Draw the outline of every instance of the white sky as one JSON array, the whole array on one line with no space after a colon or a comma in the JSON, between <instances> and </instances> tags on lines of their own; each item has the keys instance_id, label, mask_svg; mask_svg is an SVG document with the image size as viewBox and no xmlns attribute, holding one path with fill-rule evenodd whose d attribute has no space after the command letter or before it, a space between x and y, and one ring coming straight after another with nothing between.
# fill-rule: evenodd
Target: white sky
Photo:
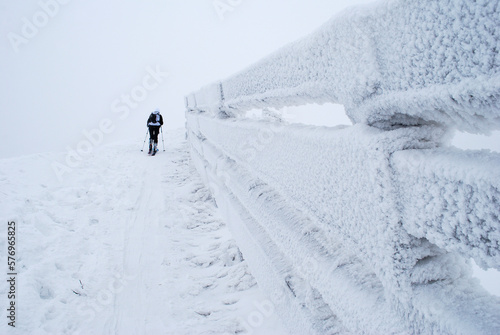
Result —
<instances>
[{"instance_id":1,"label":"white sky","mask_svg":"<svg viewBox=\"0 0 500 335\"><path fill-rule=\"evenodd\" d=\"M257 61L284 45L312 32L343 8L372 0L220 0L235 5L233 11L224 13L223 20L217 13L213 0L150 0L146 1L120 0L97 1L67 0L25 0L21 2L0 0L0 135L0 158L47 151L66 151L67 146L74 147L85 138L81 133L98 127L101 120L107 118L112 119L114 131L104 137L106 142L128 137L142 137L145 132L145 121L153 108L160 107L168 129L184 127L184 95L214 81L225 78ZM147 67L157 68L170 74L158 88L148 92L144 100L123 121L112 110L112 103L124 94L130 94L135 87L142 84ZM18 53L9 39L9 32L23 37L23 29L28 32L26 21L42 26L23 44L18 44ZM49 4L57 1L69 3L50 7L54 14L45 23L41 3Z\"/></svg>"},{"instance_id":2,"label":"white sky","mask_svg":"<svg viewBox=\"0 0 500 335\"><path fill-rule=\"evenodd\" d=\"M216 0L222 2L235 4L233 11L225 12L222 20L214 6L214 0L110 0L106 1L86 0L28 0L18 1L0 0L0 158L50 151L67 151L67 146L74 148L85 139L83 132L98 128L102 119L110 119L114 128L112 132L104 136L104 143L130 137L143 139L146 131L145 121L152 109L159 106L165 119L165 129L184 127L184 96L205 85L230 76L285 45L313 31L345 7L372 2L367 0ZM123 119L113 112L112 104L116 101L123 107L122 95L130 95L134 89L142 85L148 67L170 73L159 87L148 92L144 100ZM315 124L318 120L327 124L347 120L340 109L327 106L321 110L314 108L299 112L297 119L303 122ZM495 132L494 137L482 138L458 137L454 144L467 148L489 148L500 152L500 132ZM15 50L9 38L14 34L22 37L28 25L38 22L42 27ZM44 13L41 3L54 12L51 18ZM44 14L48 20L43 22Z\"/></svg>"}]
</instances>

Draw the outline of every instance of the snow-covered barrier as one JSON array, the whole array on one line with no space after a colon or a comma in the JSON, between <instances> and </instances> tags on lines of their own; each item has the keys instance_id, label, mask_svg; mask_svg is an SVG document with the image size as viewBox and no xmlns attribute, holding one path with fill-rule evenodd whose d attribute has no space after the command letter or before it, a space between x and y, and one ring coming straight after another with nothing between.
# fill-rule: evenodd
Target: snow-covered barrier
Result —
<instances>
[{"instance_id":1,"label":"snow-covered barrier","mask_svg":"<svg viewBox=\"0 0 500 335\"><path fill-rule=\"evenodd\" d=\"M486 151L463 151L447 147L443 139L450 128L483 133L500 128L500 19L498 1L430 0L413 1L391 0L346 12L334 18L313 34L286 47L230 78L205 87L186 97L187 132L193 162L211 190L259 284L268 294L291 331L298 334L359 333L377 334L410 333L500 334L500 299L487 293L471 275L470 258L484 268L500 269L500 155ZM355 126L331 128L289 125L276 121L251 121L238 117L250 109L297 105L311 103L343 103Z\"/></svg>"},{"instance_id":2,"label":"snow-covered barrier","mask_svg":"<svg viewBox=\"0 0 500 335\"><path fill-rule=\"evenodd\" d=\"M196 94L191 94L186 97L186 106L188 110L208 111L212 114L219 115L222 109L222 87L220 83L208 85L199 90Z\"/></svg>"},{"instance_id":3,"label":"snow-covered barrier","mask_svg":"<svg viewBox=\"0 0 500 335\"><path fill-rule=\"evenodd\" d=\"M426 238L432 243L450 252L458 252L464 256L472 258L483 267L500 269L500 155L482 151L463 151L456 149L440 149L431 150L407 150L395 153L392 158L392 166L395 171L403 223L405 229L414 236Z\"/></svg>"},{"instance_id":4,"label":"snow-covered barrier","mask_svg":"<svg viewBox=\"0 0 500 335\"><path fill-rule=\"evenodd\" d=\"M189 104L190 109L202 111L221 110L223 114L234 115L253 108L272 107L328 102L344 104L348 115L354 123L364 123L386 129L394 125L410 125L432 122L452 125L464 131L483 132L500 128L500 118L498 114L500 107L500 14L497 1L441 0L394 0L378 2L371 6L352 9L333 18L316 32L283 48L240 73L193 94Z\"/></svg>"},{"instance_id":5,"label":"snow-covered barrier","mask_svg":"<svg viewBox=\"0 0 500 335\"><path fill-rule=\"evenodd\" d=\"M364 125L333 129L231 119L219 119L193 113L187 114L193 161L211 189L260 285L268 291L278 310L297 333L333 333L337 331L356 333L497 333L500 329L500 299L490 296L471 278L469 258L473 258L480 264L500 269L500 218L498 165L500 156L484 152L465 153L439 147L442 129L426 126L384 131Z\"/></svg>"}]
</instances>

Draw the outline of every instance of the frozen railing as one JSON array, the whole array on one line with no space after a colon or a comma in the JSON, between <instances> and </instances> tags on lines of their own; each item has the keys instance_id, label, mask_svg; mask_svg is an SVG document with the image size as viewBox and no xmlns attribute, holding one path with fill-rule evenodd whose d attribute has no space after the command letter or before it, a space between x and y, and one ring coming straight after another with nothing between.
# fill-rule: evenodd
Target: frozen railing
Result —
<instances>
[{"instance_id":1,"label":"frozen railing","mask_svg":"<svg viewBox=\"0 0 500 335\"><path fill-rule=\"evenodd\" d=\"M500 128L500 33L500 18L497 1L405 1L397 0L351 10L334 18L315 33L286 47L229 79L210 85L186 97L188 134L193 161L209 186L260 286L267 291L278 312L295 333L500 333L500 299L485 292L471 276L469 259L474 259L481 267L500 269L500 155L486 151L463 151L446 146L446 135L452 128L481 133ZM305 104L331 102L344 104L354 126L331 128L290 125L277 121L250 121L241 117L249 109Z\"/></svg>"},{"instance_id":2,"label":"frozen railing","mask_svg":"<svg viewBox=\"0 0 500 335\"><path fill-rule=\"evenodd\" d=\"M360 9L354 9L334 18L315 33L280 50L247 69L224 81L211 85L189 96L188 109L218 111L230 115L239 114L249 109L263 107L281 107L295 104L331 102L343 104L349 117L356 123L363 123L384 128L397 124L421 124L425 122L437 122L471 132L482 132L500 128L498 111L500 107L500 60L499 51L500 21L497 1L475 1L459 0L437 1L417 1L391 0Z\"/></svg>"}]
</instances>

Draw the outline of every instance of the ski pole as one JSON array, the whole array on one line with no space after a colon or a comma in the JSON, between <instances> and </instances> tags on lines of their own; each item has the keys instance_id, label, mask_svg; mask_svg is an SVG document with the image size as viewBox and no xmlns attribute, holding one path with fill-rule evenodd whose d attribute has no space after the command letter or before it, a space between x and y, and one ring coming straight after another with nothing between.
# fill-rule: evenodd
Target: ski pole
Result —
<instances>
[{"instance_id":1,"label":"ski pole","mask_svg":"<svg viewBox=\"0 0 500 335\"><path fill-rule=\"evenodd\" d=\"M163 145L163 151L165 151L165 148L163 134L162 127L160 128L161 132Z\"/></svg>"},{"instance_id":2,"label":"ski pole","mask_svg":"<svg viewBox=\"0 0 500 335\"><path fill-rule=\"evenodd\" d=\"M146 132L145 138L143 144L143 148L142 146L141 152L143 152L143 150L146 140L148 132L148 129Z\"/></svg>"}]
</instances>

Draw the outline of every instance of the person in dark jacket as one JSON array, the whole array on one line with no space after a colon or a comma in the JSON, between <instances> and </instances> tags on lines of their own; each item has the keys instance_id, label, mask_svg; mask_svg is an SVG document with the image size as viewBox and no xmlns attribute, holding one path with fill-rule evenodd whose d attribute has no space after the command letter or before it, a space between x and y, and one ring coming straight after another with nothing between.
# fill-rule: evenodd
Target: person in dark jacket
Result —
<instances>
[{"instance_id":1,"label":"person in dark jacket","mask_svg":"<svg viewBox=\"0 0 500 335\"><path fill-rule=\"evenodd\" d=\"M160 128L163 124L163 119L159 109L157 107L150 115L147 122L147 125L149 129L150 137L149 146L149 150L148 154L150 154L155 155L158 150L157 148L158 140L158 135L160 131Z\"/></svg>"}]
</instances>

